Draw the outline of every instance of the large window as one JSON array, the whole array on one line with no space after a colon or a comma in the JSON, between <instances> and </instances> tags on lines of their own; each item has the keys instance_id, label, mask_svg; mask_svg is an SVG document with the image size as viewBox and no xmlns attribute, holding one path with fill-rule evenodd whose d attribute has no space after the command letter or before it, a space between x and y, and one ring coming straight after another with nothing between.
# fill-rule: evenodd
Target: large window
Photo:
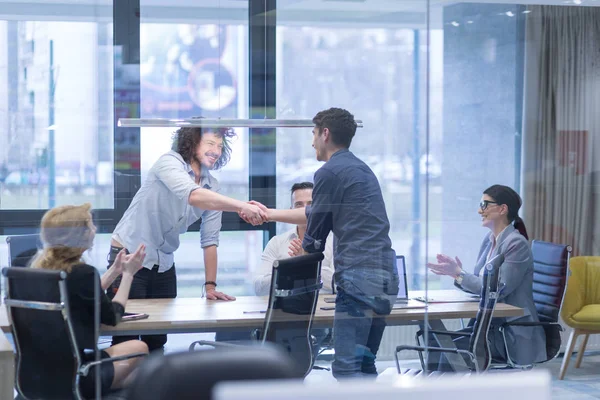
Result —
<instances>
[{"instance_id":1,"label":"large window","mask_svg":"<svg viewBox=\"0 0 600 400\"><path fill-rule=\"evenodd\" d=\"M160 18L143 13L140 33L141 117L148 118L246 118L248 114L248 29L245 21L230 21L221 23L217 21L197 22L188 17L189 8L181 8L180 22L162 22ZM248 200L249 193L248 178L248 129L236 129L237 137L232 142L232 153L230 161L222 170L212 172L221 184L221 193L242 200ZM154 128L143 128L141 132L141 177L143 182L147 172L157 158L169 150L174 129ZM195 2L189 2L196 13L203 10Z\"/></svg>"},{"instance_id":2,"label":"large window","mask_svg":"<svg viewBox=\"0 0 600 400\"><path fill-rule=\"evenodd\" d=\"M225 12L206 3L194 1L181 1L176 6L141 0L140 48L140 118L248 118L248 30L246 1L231 2L231 13L225 18L206 18L208 14ZM258 263L263 245L263 231L221 232L220 239L218 271L219 290L236 296L253 294L251 274ZM222 194L245 201L249 200L249 133L247 128L235 128L237 136L231 143L232 150L230 162L222 170L210 172L219 180ZM181 245L175 255L178 283L178 296L200 297L204 280L204 261L198 232L190 232L181 236ZM141 183L145 180L149 169L160 156L171 149L174 128L142 128L140 134L140 165Z\"/></svg>"},{"instance_id":3,"label":"large window","mask_svg":"<svg viewBox=\"0 0 600 400\"><path fill-rule=\"evenodd\" d=\"M477 206L483 190L496 183L517 187L520 151L518 110L522 87L517 79L522 67L519 16L520 8L468 6L431 6L428 25L417 16L426 11L423 5L381 2L388 8L376 18L369 19L369 8L362 2L341 10L324 1L313 3L314 10L332 17L331 23L308 18L309 10L279 0L277 38L277 116L281 118L312 118L318 111L331 107L345 107L364 123L353 140L351 150L371 167L381 185L391 226L390 234L396 253L405 255L410 279L409 289L425 289L426 262L435 261L437 253L445 253L460 257L469 271L476 261L481 240L489 231L481 227ZM277 198L279 207L289 207L289 189L294 182L312 181L314 172L323 164L316 161L309 130L280 129L277 136ZM428 288L450 288L453 281L429 274ZM307 18L299 22L299 15Z\"/></svg>"},{"instance_id":4,"label":"large window","mask_svg":"<svg viewBox=\"0 0 600 400\"><path fill-rule=\"evenodd\" d=\"M243 231L238 232L221 232L220 236L218 277L219 289L231 295L238 296L254 295L254 289L252 275L258 266L263 244L263 236L261 231ZM200 297L202 293L202 284L204 280L204 263L202 250L200 246L200 234L196 232L189 232L181 236L181 245L175 254L175 262L177 270L178 290L178 297ZM102 273L106 270L108 253L110 245L111 234L97 235L93 246L84 256L87 261ZM5 238L0 235L0 265L4 265L7 258Z\"/></svg>"},{"instance_id":5,"label":"large window","mask_svg":"<svg viewBox=\"0 0 600 400\"><path fill-rule=\"evenodd\" d=\"M112 96L113 86L112 25L104 22L86 22L9 20L0 22L0 144L0 210L29 209L46 209L55 205L89 202L96 208L113 208L114 193L113 182L113 153Z\"/></svg>"},{"instance_id":6,"label":"large window","mask_svg":"<svg viewBox=\"0 0 600 400\"><path fill-rule=\"evenodd\" d=\"M452 257L458 256L462 261L466 271L471 272L478 259L480 243L491 231L483 226L478 205L484 190L494 184L508 185L523 195L518 178L520 172L521 122L523 94L523 57L525 8L518 5L465 4L444 7L444 15L443 72L443 111L432 106L431 115L432 119L438 116L443 125L443 133L440 145L442 179L441 184L442 201L439 210L441 218L430 216L431 224L441 235L441 252ZM435 260L437 252L433 250L428 253L431 260ZM450 278L441 281L449 287L453 284Z\"/></svg>"},{"instance_id":7,"label":"large window","mask_svg":"<svg viewBox=\"0 0 600 400\"><path fill-rule=\"evenodd\" d=\"M257 270L263 246L263 231L239 231L237 232L221 232L220 236L218 276L219 289L233 296L245 296L254 295L253 273ZM200 297L204 278L204 263L202 250L200 246L200 237L198 232L189 232L181 236L181 245L175 254L178 284L178 297ZM106 271L108 254L110 246L111 234L97 234L91 249L84 254L84 260L98 269L101 275ZM8 249L5 236L0 235L0 267L7 266L8 258Z\"/></svg>"},{"instance_id":8,"label":"large window","mask_svg":"<svg viewBox=\"0 0 600 400\"><path fill-rule=\"evenodd\" d=\"M441 114L432 117L430 151L428 159L426 133L427 31L422 29L421 21L413 21L412 27L399 24L359 23L350 17L345 21L341 12L334 26L308 20L299 25L283 18L277 28L277 109L279 118L312 118L318 111L332 107L346 108L364 122L364 128L359 128L350 149L369 165L377 177L382 188L391 227L390 233L396 253L406 255L412 289L422 288L424 281L425 231L427 200L426 177L429 177L429 211L436 220L440 220L441 184ZM322 164L316 160L310 130L280 129L277 136L277 207L289 207L289 189L294 182L313 181L313 174ZM437 66L429 73L434 84L430 101L437 107L441 107L442 54L443 48L442 32L438 29L430 37L432 57ZM440 229L429 233L429 252L440 252ZM284 2L280 2L285 17L287 8Z\"/></svg>"}]
</instances>

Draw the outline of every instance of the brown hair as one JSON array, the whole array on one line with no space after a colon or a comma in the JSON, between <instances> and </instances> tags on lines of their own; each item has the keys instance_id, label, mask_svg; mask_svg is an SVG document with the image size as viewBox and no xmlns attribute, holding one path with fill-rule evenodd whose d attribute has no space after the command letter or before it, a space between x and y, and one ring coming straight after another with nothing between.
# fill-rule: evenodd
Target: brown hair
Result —
<instances>
[{"instance_id":1,"label":"brown hair","mask_svg":"<svg viewBox=\"0 0 600 400\"><path fill-rule=\"evenodd\" d=\"M327 128L331 134L331 138L334 144L346 148L350 147L352 140L355 135L357 127L353 114L344 109L338 108L331 108L317 113L312 120L318 130L320 135L323 128Z\"/></svg>"},{"instance_id":2,"label":"brown hair","mask_svg":"<svg viewBox=\"0 0 600 400\"><path fill-rule=\"evenodd\" d=\"M32 261L32 267L70 272L73 266L81 262L82 254L91 247L94 236L93 224L90 213L91 205L88 203L78 206L67 205L54 208L45 213L42 219L40 236L44 247Z\"/></svg>"},{"instance_id":3,"label":"brown hair","mask_svg":"<svg viewBox=\"0 0 600 400\"><path fill-rule=\"evenodd\" d=\"M173 136L172 150L180 154L186 163L191 164L199 144L204 133L212 133L223 140L223 146L221 155L214 165L213 169L218 170L225 166L229 161L231 156L231 140L236 137L236 133L230 128L212 128L190 127L182 127L177 130ZM197 119L197 116L192 119Z\"/></svg>"}]
</instances>

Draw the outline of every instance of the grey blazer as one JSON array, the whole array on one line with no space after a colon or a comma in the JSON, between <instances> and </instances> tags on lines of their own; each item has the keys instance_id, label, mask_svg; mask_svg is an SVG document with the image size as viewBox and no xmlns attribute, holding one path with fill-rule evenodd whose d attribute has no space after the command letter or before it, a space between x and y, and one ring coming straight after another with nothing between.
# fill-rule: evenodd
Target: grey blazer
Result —
<instances>
[{"instance_id":1,"label":"grey blazer","mask_svg":"<svg viewBox=\"0 0 600 400\"><path fill-rule=\"evenodd\" d=\"M490 333L490 340L493 353L504 355L502 336L497 327L505 321L535 322L539 321L533 298L533 259L529 242L515 229L513 225L509 225L498 237L496 246L489 258L502 252L506 258L500 269L500 284L502 288L499 297L499 301L524 309L525 315L521 317L494 318L492 322L493 329ZM512 360L521 365L525 365L546 359L546 352L545 333L542 327L509 327L506 331L508 349ZM476 294L480 294L482 286L482 271L493 243L493 234L491 233L483 240L473 274L465 274L461 285L454 284L462 290ZM499 351L494 351L494 346Z\"/></svg>"}]
</instances>

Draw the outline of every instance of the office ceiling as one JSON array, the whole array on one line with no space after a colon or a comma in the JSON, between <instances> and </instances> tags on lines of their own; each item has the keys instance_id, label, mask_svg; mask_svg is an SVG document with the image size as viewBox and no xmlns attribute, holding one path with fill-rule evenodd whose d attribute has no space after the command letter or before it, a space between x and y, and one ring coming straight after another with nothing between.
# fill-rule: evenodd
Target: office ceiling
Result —
<instances>
[{"instance_id":1,"label":"office ceiling","mask_svg":"<svg viewBox=\"0 0 600 400\"><path fill-rule=\"evenodd\" d=\"M278 0L277 20L278 24L301 25L322 25L365 26L382 27L386 26L409 27L425 27L427 20L427 0ZM220 21L224 23L235 21L243 23L247 20L247 12L248 0L141 0L141 17L146 22L183 22ZM112 21L112 4L118 0L0 0L0 19L37 20L59 20L70 21L85 20ZM461 2L480 3L600 6L600 0L468 0L464 1L448 0L430 0L429 5L430 23L432 27L441 27L443 7Z\"/></svg>"}]
</instances>

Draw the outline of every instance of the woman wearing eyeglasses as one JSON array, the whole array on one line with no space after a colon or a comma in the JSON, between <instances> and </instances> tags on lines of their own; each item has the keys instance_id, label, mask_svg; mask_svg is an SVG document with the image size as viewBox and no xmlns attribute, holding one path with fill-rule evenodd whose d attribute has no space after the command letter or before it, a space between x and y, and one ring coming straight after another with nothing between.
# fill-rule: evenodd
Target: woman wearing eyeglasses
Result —
<instances>
[{"instance_id":1,"label":"woman wearing eyeglasses","mask_svg":"<svg viewBox=\"0 0 600 400\"><path fill-rule=\"evenodd\" d=\"M522 201L519 195L509 187L501 185L493 185L484 191L478 211L482 219L482 225L491 231L483 240L473 273L465 271L459 258L454 258L441 254L437 254L437 263L427 263L428 268L435 274L449 276L454 279L454 285L465 292L480 294L482 285L483 268L487 261L500 253L504 254L505 259L500 268L500 292L498 301L524 309L524 317L493 318L489 334L490 349L494 360L506 361L505 345L499 328L505 321L534 322L539 321L533 298L533 259L524 222L518 214ZM505 329L506 343L511 359L518 364L525 365L546 359L545 333L542 327L512 326Z\"/></svg>"}]
</instances>

